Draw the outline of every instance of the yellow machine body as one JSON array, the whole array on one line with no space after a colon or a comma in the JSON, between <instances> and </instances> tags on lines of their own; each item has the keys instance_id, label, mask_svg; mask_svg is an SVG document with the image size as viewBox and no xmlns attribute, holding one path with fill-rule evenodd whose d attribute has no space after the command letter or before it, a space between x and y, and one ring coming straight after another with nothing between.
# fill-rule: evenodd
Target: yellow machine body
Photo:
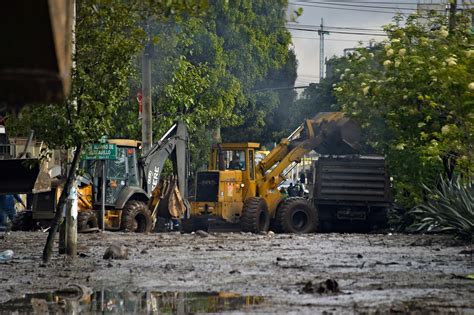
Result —
<instances>
[{"instance_id":1,"label":"yellow machine body","mask_svg":"<svg viewBox=\"0 0 474 315\"><path fill-rule=\"evenodd\" d=\"M242 143L224 143L213 146L210 158L208 171L198 174L196 186L196 201L191 203L191 218L207 215L215 216L231 223L237 223L242 215L244 203L251 198L258 197L264 200L270 218L274 219L283 197L278 188L279 184L286 179L284 175L285 169L294 164L300 162L304 155L316 148L323 154L325 149L335 153L342 148L357 150L357 143L360 138L360 130L357 124L348 118L341 112L325 112L305 121L287 138L282 139L279 144L256 164L256 156L261 144L252 142ZM235 159L238 163L233 163Z\"/></svg>"},{"instance_id":2,"label":"yellow machine body","mask_svg":"<svg viewBox=\"0 0 474 315\"><path fill-rule=\"evenodd\" d=\"M219 179L217 201L213 202L191 202L191 216L198 216L207 214L220 217L229 222L236 223L239 221L242 210L243 202L243 192L245 187L242 180L242 171L234 170L226 170L222 171L215 171L219 173Z\"/></svg>"}]
</instances>

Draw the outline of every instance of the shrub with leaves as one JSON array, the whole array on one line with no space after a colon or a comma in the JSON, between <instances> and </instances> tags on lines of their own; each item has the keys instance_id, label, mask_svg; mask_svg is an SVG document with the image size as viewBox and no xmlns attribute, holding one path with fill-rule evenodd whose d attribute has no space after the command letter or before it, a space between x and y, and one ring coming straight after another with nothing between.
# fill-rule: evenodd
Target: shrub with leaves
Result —
<instances>
[{"instance_id":1,"label":"shrub with leaves","mask_svg":"<svg viewBox=\"0 0 474 315\"><path fill-rule=\"evenodd\" d=\"M472 241L474 233L474 183L471 181L464 182L458 177L451 180L441 178L439 185L435 188L430 189L426 187L428 197L426 202L418 206L411 211L415 218L415 223L410 227L418 231L445 232L452 232L469 241Z\"/></svg>"}]
</instances>

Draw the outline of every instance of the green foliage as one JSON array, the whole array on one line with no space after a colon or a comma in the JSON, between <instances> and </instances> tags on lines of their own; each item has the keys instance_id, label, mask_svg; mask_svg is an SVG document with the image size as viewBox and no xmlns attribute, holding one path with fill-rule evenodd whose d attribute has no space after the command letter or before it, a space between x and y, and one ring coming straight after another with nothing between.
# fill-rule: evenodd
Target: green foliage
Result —
<instances>
[{"instance_id":1,"label":"green foliage","mask_svg":"<svg viewBox=\"0 0 474 315\"><path fill-rule=\"evenodd\" d=\"M410 214L415 217L415 223L410 227L417 231L440 232L452 232L467 240L471 241L474 235L474 182L463 183L458 176L455 179L449 180L442 178L436 188L431 188L425 187L428 196L426 201L412 210Z\"/></svg>"},{"instance_id":2,"label":"green foliage","mask_svg":"<svg viewBox=\"0 0 474 315\"><path fill-rule=\"evenodd\" d=\"M77 3L76 37L76 51L73 57L75 65L73 71L72 92L69 99L62 104L43 104L25 108L18 119L9 121L13 130L18 133L22 133L22 128L32 128L38 138L46 142L49 147L59 147L68 148L76 146L80 143L96 141L101 135L108 134L112 127L112 118L116 109L128 95L128 78L133 71L132 57L140 50L140 44L144 37L144 33L135 23L138 16L132 9L131 5L120 2L107 3L88 0Z\"/></svg>"},{"instance_id":3,"label":"green foliage","mask_svg":"<svg viewBox=\"0 0 474 315\"><path fill-rule=\"evenodd\" d=\"M411 15L406 21L403 27L401 17L395 18L395 23L387 26L386 30L389 40L382 45L371 48L361 48L347 59L346 68L339 68L340 81L334 89L337 100L345 112L360 121L368 143L379 152L386 155L394 180L397 202L404 207L411 207L423 200L423 184L433 187L439 173L443 172L449 177L453 175L454 170L469 177L474 169L474 114L473 109L474 83L474 52L472 48L472 34L469 21L462 15L458 16L456 29L449 35L444 17Z\"/></svg>"},{"instance_id":4,"label":"green foliage","mask_svg":"<svg viewBox=\"0 0 474 315\"><path fill-rule=\"evenodd\" d=\"M12 132L19 134L30 128L34 130L36 137L46 142L49 147L71 148L79 144L97 141L101 136L113 134L115 119L130 95L130 77L136 76L135 58L142 50L146 35L142 22L144 18L160 18L177 14L187 13L194 14L202 11L207 5L207 1L203 0L180 1L176 0L165 1L159 0L133 1L85 0L76 3L77 16L76 21L74 67L72 77L72 92L68 100L62 104L42 104L23 109L18 119L9 119L9 126Z\"/></svg>"},{"instance_id":5,"label":"green foliage","mask_svg":"<svg viewBox=\"0 0 474 315\"><path fill-rule=\"evenodd\" d=\"M296 76L296 60L289 55L290 34L285 27L285 16L287 1L241 0L243 1L210 1L206 16L193 16L165 18L151 21L149 27L154 39L152 62L152 101L155 120L154 125L155 138L161 135L177 118L187 122L191 134L210 135L201 128L212 129L219 127L242 125L240 129L224 130L223 134L224 140L247 139L257 130L261 136L261 130L268 119L267 114L277 107L284 95L290 95L282 92L265 91L255 92L255 90L277 86L292 86ZM137 121L137 104L134 96L116 112L116 134L127 137L140 137L140 125ZM139 77L130 82L133 96L140 88ZM208 146L201 146L204 151L208 151ZM199 156L203 156L202 152L195 152ZM257 127L248 130L247 126ZM285 71L290 75L281 75Z\"/></svg>"}]
</instances>

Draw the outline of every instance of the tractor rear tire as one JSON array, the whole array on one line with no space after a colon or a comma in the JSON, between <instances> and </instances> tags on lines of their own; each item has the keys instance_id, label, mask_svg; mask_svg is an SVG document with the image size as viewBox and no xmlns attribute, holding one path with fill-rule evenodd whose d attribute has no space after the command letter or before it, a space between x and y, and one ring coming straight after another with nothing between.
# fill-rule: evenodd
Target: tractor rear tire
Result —
<instances>
[{"instance_id":1,"label":"tractor rear tire","mask_svg":"<svg viewBox=\"0 0 474 315\"><path fill-rule=\"evenodd\" d=\"M32 231L34 228L34 221L32 217L32 211L28 210L18 212L15 218L13 219L11 227L12 231Z\"/></svg>"},{"instance_id":2,"label":"tractor rear tire","mask_svg":"<svg viewBox=\"0 0 474 315\"><path fill-rule=\"evenodd\" d=\"M88 211L80 211L78 214L77 224L79 232L99 227L98 220L97 216L95 211L91 210L86 210Z\"/></svg>"},{"instance_id":3,"label":"tractor rear tire","mask_svg":"<svg viewBox=\"0 0 474 315\"><path fill-rule=\"evenodd\" d=\"M151 231L153 227L153 223L152 219L151 214L145 203L140 201L134 200L129 200L125 205L122 211L121 224L121 230L127 232L146 233Z\"/></svg>"},{"instance_id":4,"label":"tractor rear tire","mask_svg":"<svg viewBox=\"0 0 474 315\"><path fill-rule=\"evenodd\" d=\"M299 197L292 197L284 200L277 210L276 219L277 228L284 233L292 233L301 234L314 232L318 226L318 218L316 209L310 206L306 200L306 199Z\"/></svg>"},{"instance_id":5,"label":"tractor rear tire","mask_svg":"<svg viewBox=\"0 0 474 315\"><path fill-rule=\"evenodd\" d=\"M270 223L270 217L268 212L268 208L264 199L259 197L252 197L245 200L240 221L241 221L241 230L244 232L248 232L255 233L264 232L268 231Z\"/></svg>"}]
</instances>

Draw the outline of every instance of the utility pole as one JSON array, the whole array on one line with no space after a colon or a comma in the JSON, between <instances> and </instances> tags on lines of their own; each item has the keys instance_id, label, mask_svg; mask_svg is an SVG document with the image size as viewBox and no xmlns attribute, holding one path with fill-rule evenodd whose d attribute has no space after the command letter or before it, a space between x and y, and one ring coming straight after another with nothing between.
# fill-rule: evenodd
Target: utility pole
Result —
<instances>
[{"instance_id":1,"label":"utility pole","mask_svg":"<svg viewBox=\"0 0 474 315\"><path fill-rule=\"evenodd\" d=\"M321 18L320 30L318 30L318 33L320 37L320 44L319 73L319 82L321 82L324 77L324 35L329 33L328 31L324 31L323 18Z\"/></svg>"},{"instance_id":2,"label":"utility pole","mask_svg":"<svg viewBox=\"0 0 474 315\"><path fill-rule=\"evenodd\" d=\"M74 180L71 186L66 203L65 216L65 233L64 235L65 239L64 243L65 247L65 253L70 257L75 258L77 254L77 220L78 216L77 195L77 182L78 181ZM75 54L76 50L75 40L76 38L76 1L74 0L72 3L73 8L72 35L72 53ZM75 98L73 101L74 106L77 107L77 101ZM75 172L75 169L71 168L70 167L69 172ZM73 70L76 66L75 61L73 63ZM67 190L67 187L63 188ZM71 162L73 159L71 157Z\"/></svg>"},{"instance_id":3,"label":"utility pole","mask_svg":"<svg viewBox=\"0 0 474 315\"><path fill-rule=\"evenodd\" d=\"M143 106L142 111L142 147L143 153L147 153L151 149L152 143L152 117L151 84L151 55L153 47L151 41L148 41L145 47L142 57L142 102Z\"/></svg>"},{"instance_id":4,"label":"utility pole","mask_svg":"<svg viewBox=\"0 0 474 315\"><path fill-rule=\"evenodd\" d=\"M449 15L449 32L451 36L454 31L456 26L456 18L457 4L457 0L450 0Z\"/></svg>"}]
</instances>

